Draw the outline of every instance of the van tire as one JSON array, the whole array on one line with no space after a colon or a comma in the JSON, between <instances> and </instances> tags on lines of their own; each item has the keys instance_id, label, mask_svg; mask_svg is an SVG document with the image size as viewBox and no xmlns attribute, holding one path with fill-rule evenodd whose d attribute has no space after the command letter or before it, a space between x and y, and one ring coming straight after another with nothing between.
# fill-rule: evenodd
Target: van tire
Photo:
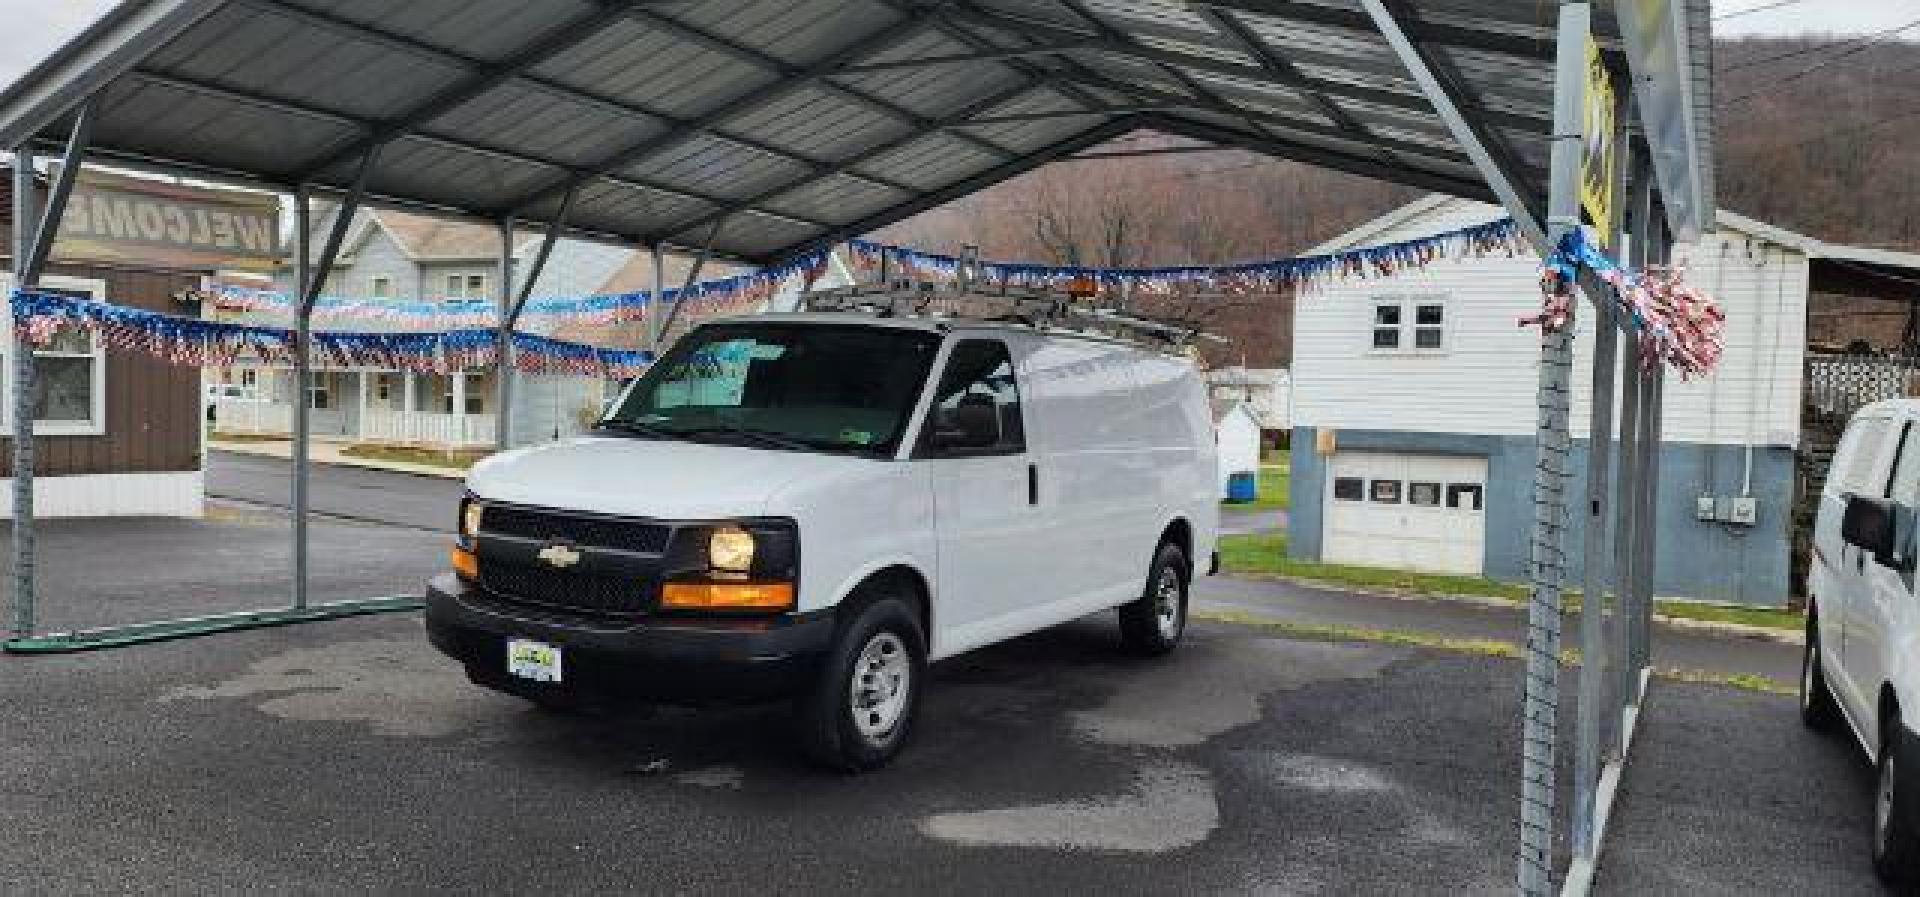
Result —
<instances>
[{"instance_id":1,"label":"van tire","mask_svg":"<svg viewBox=\"0 0 1920 897\"><path fill-rule=\"evenodd\" d=\"M802 749L809 758L827 768L848 773L870 771L888 764L908 742L917 713L927 666L925 631L907 600L887 595L851 607L854 616L842 626L812 688L797 701L795 720ZM863 683L861 677L866 677L867 692L855 692Z\"/></svg>"},{"instance_id":2,"label":"van tire","mask_svg":"<svg viewBox=\"0 0 1920 897\"><path fill-rule=\"evenodd\" d=\"M1806 727L1818 731L1833 730L1838 719L1837 705L1825 677L1820 652L1818 617L1810 613L1807 617L1803 654L1803 664L1799 691L1801 720Z\"/></svg>"},{"instance_id":3,"label":"van tire","mask_svg":"<svg viewBox=\"0 0 1920 897\"><path fill-rule=\"evenodd\" d=\"M1144 591L1141 597L1119 608L1119 620L1123 646L1130 652L1144 656L1159 656L1171 652L1179 643L1187 623L1190 571L1183 548L1172 542L1163 542L1156 551Z\"/></svg>"},{"instance_id":4,"label":"van tire","mask_svg":"<svg viewBox=\"0 0 1920 897\"><path fill-rule=\"evenodd\" d=\"M1872 855L1874 870L1884 883L1900 886L1920 881L1920 806L1916 806L1917 796L1914 765L1920 761L1920 747L1895 713L1884 724L1884 744L1876 764L1872 837Z\"/></svg>"}]
</instances>

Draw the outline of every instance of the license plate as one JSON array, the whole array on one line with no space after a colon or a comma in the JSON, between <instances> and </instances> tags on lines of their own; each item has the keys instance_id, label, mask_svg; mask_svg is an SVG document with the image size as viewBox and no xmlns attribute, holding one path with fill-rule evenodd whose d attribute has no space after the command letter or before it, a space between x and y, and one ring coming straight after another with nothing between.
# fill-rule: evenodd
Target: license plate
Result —
<instances>
[{"instance_id":1,"label":"license plate","mask_svg":"<svg viewBox=\"0 0 1920 897\"><path fill-rule=\"evenodd\" d=\"M556 683L562 681L562 651L560 647L542 642L523 639L509 639L507 643L507 670L510 675L534 681Z\"/></svg>"}]
</instances>

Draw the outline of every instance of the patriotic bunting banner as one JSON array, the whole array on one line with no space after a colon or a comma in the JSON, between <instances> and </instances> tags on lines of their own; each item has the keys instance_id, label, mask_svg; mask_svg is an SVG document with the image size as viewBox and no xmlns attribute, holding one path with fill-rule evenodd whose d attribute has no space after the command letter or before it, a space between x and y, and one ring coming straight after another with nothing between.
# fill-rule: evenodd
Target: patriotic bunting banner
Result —
<instances>
[{"instance_id":1,"label":"patriotic bunting banner","mask_svg":"<svg viewBox=\"0 0 1920 897\"><path fill-rule=\"evenodd\" d=\"M994 262L980 262L976 269L984 281L1033 288L1060 288L1076 282L1091 282L1106 290L1127 285L1153 292L1167 292L1182 286L1245 292L1275 292L1333 277L1388 276L1447 257L1478 256L1500 251L1512 256L1520 249L1517 228L1509 218L1421 238L1327 254L1212 266L1106 268ZM857 239L849 242L855 263L867 271L878 270L884 258L890 269L906 277L949 282L958 276L961 258Z\"/></svg>"},{"instance_id":2,"label":"patriotic bunting banner","mask_svg":"<svg viewBox=\"0 0 1920 897\"><path fill-rule=\"evenodd\" d=\"M1655 265L1642 272L1627 271L1588 240L1583 230L1575 227L1566 233L1542 267L1543 312L1521 320L1522 326L1536 325L1550 331L1565 327L1571 316L1574 286L1580 270L1588 270L1610 287L1620 310L1628 316L1646 359L1658 359L1688 378L1710 373L1718 363L1724 348L1724 313L1712 297L1684 282L1680 269Z\"/></svg>"},{"instance_id":3,"label":"patriotic bunting banner","mask_svg":"<svg viewBox=\"0 0 1920 897\"><path fill-rule=\"evenodd\" d=\"M315 323L332 324L364 322L422 331L497 327L498 309L495 300L452 298L436 300L320 297L314 305ZM772 297L789 277L823 270L828 255L824 249L777 266L743 274L699 282L684 290L668 288L663 294L669 305L685 296L686 305L680 316L692 320L749 310ZM530 297L522 310L521 322L577 323L606 325L643 321L653 304L650 291L575 297ZM218 289L214 302L223 309L260 314L292 321L296 304L293 298L279 292L229 286Z\"/></svg>"},{"instance_id":4,"label":"patriotic bunting banner","mask_svg":"<svg viewBox=\"0 0 1920 897\"><path fill-rule=\"evenodd\" d=\"M61 295L16 290L11 299L16 332L23 343L46 346L63 327L80 327L97 334L108 348L141 352L181 366L223 367L245 359L286 365L294 362L295 333L288 329L188 318ZM366 367L427 373L445 373L493 365L498 357L498 332L489 328L469 328L430 332L367 332L316 330L311 334L311 349L314 359L342 367ZM517 332L513 335L515 367L530 373L560 373L620 379L639 375L651 361L651 352L596 347Z\"/></svg>"}]
</instances>

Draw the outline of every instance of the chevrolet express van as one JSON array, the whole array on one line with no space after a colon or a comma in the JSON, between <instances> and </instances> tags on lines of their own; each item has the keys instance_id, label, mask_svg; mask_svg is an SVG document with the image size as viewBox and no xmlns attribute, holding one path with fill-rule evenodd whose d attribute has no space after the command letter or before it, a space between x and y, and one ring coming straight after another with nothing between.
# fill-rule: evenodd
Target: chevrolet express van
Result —
<instances>
[{"instance_id":1,"label":"chevrolet express van","mask_svg":"<svg viewBox=\"0 0 1920 897\"><path fill-rule=\"evenodd\" d=\"M427 622L433 644L464 664L472 681L556 708L613 698L679 703L745 699L792 699L800 746L824 765L853 772L886 764L909 738L930 662L1115 607L1123 644L1141 654L1166 654L1182 637L1192 576L1212 570L1217 519L1215 447L1203 383L1190 359L1114 338L1019 324L807 311L725 319L696 327L614 403L591 436L496 455L472 469L450 570L429 584Z\"/></svg>"},{"instance_id":2,"label":"chevrolet express van","mask_svg":"<svg viewBox=\"0 0 1920 897\"><path fill-rule=\"evenodd\" d=\"M1814 728L1846 727L1876 767L1871 850L1875 870L1888 882L1912 887L1920 877L1920 676L1920 597L1914 592L1920 544L1916 539L1916 511L1920 509L1920 400L1889 400L1870 405L1855 413L1837 447L1820 500L1809 567L1806 642L1800 688L1802 719Z\"/></svg>"}]
</instances>

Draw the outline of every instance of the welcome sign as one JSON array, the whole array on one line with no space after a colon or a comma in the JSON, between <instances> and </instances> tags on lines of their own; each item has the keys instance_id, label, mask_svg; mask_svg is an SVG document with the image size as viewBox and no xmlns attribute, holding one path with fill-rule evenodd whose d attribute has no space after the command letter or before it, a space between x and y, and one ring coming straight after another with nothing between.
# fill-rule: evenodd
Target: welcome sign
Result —
<instances>
[{"instance_id":1,"label":"welcome sign","mask_svg":"<svg viewBox=\"0 0 1920 897\"><path fill-rule=\"evenodd\" d=\"M52 248L54 258L191 269L271 271L281 252L278 197L271 194L208 188L81 170Z\"/></svg>"}]
</instances>

